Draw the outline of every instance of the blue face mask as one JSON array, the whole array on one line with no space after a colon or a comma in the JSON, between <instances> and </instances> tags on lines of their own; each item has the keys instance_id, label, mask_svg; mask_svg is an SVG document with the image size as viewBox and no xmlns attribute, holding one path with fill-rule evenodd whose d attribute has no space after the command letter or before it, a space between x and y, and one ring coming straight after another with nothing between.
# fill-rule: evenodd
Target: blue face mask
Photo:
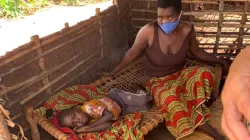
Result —
<instances>
[{"instance_id":1,"label":"blue face mask","mask_svg":"<svg viewBox=\"0 0 250 140\"><path fill-rule=\"evenodd\" d=\"M173 32L176 28L180 21L180 18L182 14L182 11L178 19L176 20L178 21L172 22L167 22L163 24L159 24L160 28L168 35Z\"/></svg>"},{"instance_id":2,"label":"blue face mask","mask_svg":"<svg viewBox=\"0 0 250 140\"><path fill-rule=\"evenodd\" d=\"M160 25L159 23L160 28L167 34L167 35L173 32L176 28L179 23L180 20L179 19L175 22L167 22L163 24Z\"/></svg>"}]
</instances>

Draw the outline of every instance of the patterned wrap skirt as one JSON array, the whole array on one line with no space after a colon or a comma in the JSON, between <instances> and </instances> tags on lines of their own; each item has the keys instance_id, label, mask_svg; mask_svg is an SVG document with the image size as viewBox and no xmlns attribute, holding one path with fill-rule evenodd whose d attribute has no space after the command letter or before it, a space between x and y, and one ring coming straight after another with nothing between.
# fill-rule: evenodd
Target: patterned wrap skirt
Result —
<instances>
[{"instance_id":1,"label":"patterned wrap skirt","mask_svg":"<svg viewBox=\"0 0 250 140\"><path fill-rule=\"evenodd\" d=\"M210 112L208 108L204 104L210 97L214 82L214 75L208 68L197 66L187 67L173 74L163 77L158 78L154 77L150 79L146 85L147 91L151 93L153 97L153 100L155 104L162 112L166 122L166 126L172 135L177 139L184 137L190 134L194 131L196 127L201 125L205 123L210 117Z\"/></svg>"}]
</instances>

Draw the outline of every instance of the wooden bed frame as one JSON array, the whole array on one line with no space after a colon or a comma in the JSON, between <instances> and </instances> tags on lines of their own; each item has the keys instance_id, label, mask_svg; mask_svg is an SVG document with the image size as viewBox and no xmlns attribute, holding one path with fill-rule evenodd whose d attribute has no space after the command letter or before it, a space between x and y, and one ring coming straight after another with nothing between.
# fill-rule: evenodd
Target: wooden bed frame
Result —
<instances>
[{"instance_id":1,"label":"wooden bed frame","mask_svg":"<svg viewBox=\"0 0 250 140\"><path fill-rule=\"evenodd\" d=\"M91 84L94 85L102 89L103 90L108 92L110 89L115 87L121 89L125 90L130 91L130 83L136 83L145 84L149 78L145 75L144 70L144 64L145 58L141 57L128 66L114 77L112 78L103 77L96 81ZM39 125L49 133L57 139L62 140L67 140L68 135L63 133L50 123L50 121L45 118L38 115L34 113L34 108L31 106L25 106L25 114L31 131L32 139L35 140L40 140L40 136L38 128L37 129L37 124ZM153 106L150 110L144 113L142 113L143 118L139 126L140 130L142 131L143 135L145 135L160 123L164 121L163 117L159 111L156 107L157 106ZM210 68L216 75L213 91L211 92L215 93L216 97L215 98L219 96L219 86L221 79L222 70L220 66L216 65L215 67L206 65L192 60L187 60L187 66L201 65Z\"/></svg>"}]
</instances>

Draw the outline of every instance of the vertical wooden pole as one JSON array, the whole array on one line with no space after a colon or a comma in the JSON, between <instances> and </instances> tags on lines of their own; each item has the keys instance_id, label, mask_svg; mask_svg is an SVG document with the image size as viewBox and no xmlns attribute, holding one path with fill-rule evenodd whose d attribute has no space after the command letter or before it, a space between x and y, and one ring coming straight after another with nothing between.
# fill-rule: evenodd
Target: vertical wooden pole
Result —
<instances>
[{"instance_id":1,"label":"vertical wooden pole","mask_svg":"<svg viewBox=\"0 0 250 140\"><path fill-rule=\"evenodd\" d=\"M95 15L99 17L99 26L100 40L100 44L102 47L101 57L104 57L104 47L103 34L102 22L100 12L100 8L96 8L96 14Z\"/></svg>"},{"instance_id":2,"label":"vertical wooden pole","mask_svg":"<svg viewBox=\"0 0 250 140\"><path fill-rule=\"evenodd\" d=\"M113 0L113 4L117 6L117 12L120 13L119 4L119 0Z\"/></svg>"},{"instance_id":3,"label":"vertical wooden pole","mask_svg":"<svg viewBox=\"0 0 250 140\"><path fill-rule=\"evenodd\" d=\"M96 12L95 14L97 17L100 13L100 8L96 8L95 11Z\"/></svg>"},{"instance_id":4,"label":"vertical wooden pole","mask_svg":"<svg viewBox=\"0 0 250 140\"><path fill-rule=\"evenodd\" d=\"M147 10L150 10L150 0L147 0Z\"/></svg>"},{"instance_id":5,"label":"vertical wooden pole","mask_svg":"<svg viewBox=\"0 0 250 140\"><path fill-rule=\"evenodd\" d=\"M0 109L0 140L12 140L11 135L8 129L8 127L6 122L5 117L2 111Z\"/></svg>"},{"instance_id":6,"label":"vertical wooden pole","mask_svg":"<svg viewBox=\"0 0 250 140\"><path fill-rule=\"evenodd\" d=\"M247 21L247 16L246 12L248 12L249 6L249 2L245 2L244 14L242 16L241 24L241 28L239 30L238 42L237 47L238 47L236 50L236 56L239 52L240 54L241 49L238 48L241 48L242 48L243 44L243 40L242 36L244 35L244 28L243 27Z\"/></svg>"},{"instance_id":7,"label":"vertical wooden pole","mask_svg":"<svg viewBox=\"0 0 250 140\"><path fill-rule=\"evenodd\" d=\"M130 30L129 28L130 32L129 30L129 36L128 45L131 46L132 46L135 39L136 31L135 33L136 30L134 24L133 16L132 5L132 0L129 0L129 15L132 17L129 18L132 29ZM150 8L150 2L148 5L148 8Z\"/></svg>"},{"instance_id":8,"label":"vertical wooden pole","mask_svg":"<svg viewBox=\"0 0 250 140\"><path fill-rule=\"evenodd\" d=\"M74 45L71 41L70 43L70 47L72 48L73 56L77 55L76 54L75 47L74 49ZM67 21L64 25L65 27L64 28L66 31L67 33L70 28L68 23ZM71 35L67 34L68 41L69 39L70 41L73 37ZM80 84L81 82L80 77L77 78L77 83ZM80 73L79 69L77 68L76 67L76 72L79 73ZM76 63L77 65L76 59L73 60L75 65Z\"/></svg>"},{"instance_id":9,"label":"vertical wooden pole","mask_svg":"<svg viewBox=\"0 0 250 140\"><path fill-rule=\"evenodd\" d=\"M40 46L37 50L38 55L41 55L43 53L42 49L42 45L40 39L38 35L35 35L31 37L30 40L36 44L39 44ZM43 72L44 72L48 71L46 70L45 61L44 57L40 57L39 60L39 65ZM50 83L49 80L48 76L43 79L43 84L46 85ZM50 86L46 91L48 94L52 94L52 91Z\"/></svg>"},{"instance_id":10,"label":"vertical wooden pole","mask_svg":"<svg viewBox=\"0 0 250 140\"><path fill-rule=\"evenodd\" d=\"M31 131L32 140L40 140L40 134L37 127L37 123L33 119L31 116L31 115L33 111L34 110L32 106L28 105L25 105L24 107L24 111L26 118L27 121Z\"/></svg>"},{"instance_id":11,"label":"vertical wooden pole","mask_svg":"<svg viewBox=\"0 0 250 140\"><path fill-rule=\"evenodd\" d=\"M223 21L223 13L222 13L224 9L224 1L220 1L219 8L219 13L220 11L219 18L218 27L217 32L215 45L213 49L213 53L214 55L217 54L217 51L219 47L219 44L221 32Z\"/></svg>"},{"instance_id":12,"label":"vertical wooden pole","mask_svg":"<svg viewBox=\"0 0 250 140\"><path fill-rule=\"evenodd\" d=\"M192 0L191 3L189 5L190 12L192 13L193 10L194 12L195 7L193 2L192 4ZM195 20L194 16L192 15L193 14L189 15L189 22L194 22Z\"/></svg>"}]
</instances>

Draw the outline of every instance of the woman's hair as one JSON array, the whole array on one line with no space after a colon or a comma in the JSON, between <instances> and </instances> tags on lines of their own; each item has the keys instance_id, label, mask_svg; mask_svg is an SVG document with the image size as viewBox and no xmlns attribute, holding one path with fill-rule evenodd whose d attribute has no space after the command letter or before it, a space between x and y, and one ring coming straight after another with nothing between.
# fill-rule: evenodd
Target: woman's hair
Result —
<instances>
[{"instance_id":1,"label":"woman's hair","mask_svg":"<svg viewBox=\"0 0 250 140\"><path fill-rule=\"evenodd\" d=\"M158 6L160 8L166 8L173 7L176 12L180 12L182 9L182 4L181 0L157 0Z\"/></svg>"}]
</instances>

